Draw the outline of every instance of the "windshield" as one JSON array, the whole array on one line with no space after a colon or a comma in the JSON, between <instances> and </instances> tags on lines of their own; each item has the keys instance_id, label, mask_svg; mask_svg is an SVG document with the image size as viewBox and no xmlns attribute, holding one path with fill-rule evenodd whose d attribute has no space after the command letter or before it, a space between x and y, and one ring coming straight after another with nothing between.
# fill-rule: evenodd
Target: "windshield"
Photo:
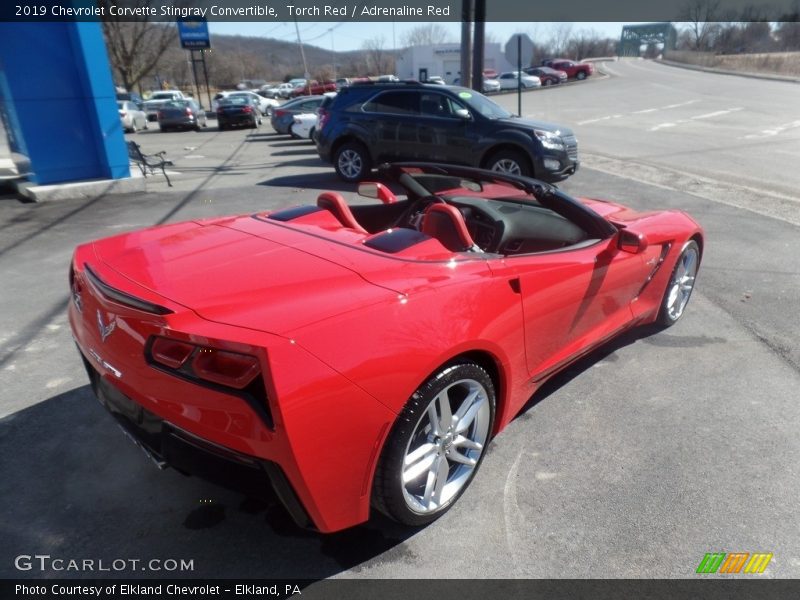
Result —
<instances>
[{"instance_id":1,"label":"windshield","mask_svg":"<svg viewBox=\"0 0 800 600\"><path fill-rule=\"evenodd\" d=\"M171 100L175 97L173 93L156 93L151 96L151 100Z\"/></svg>"},{"instance_id":2,"label":"windshield","mask_svg":"<svg viewBox=\"0 0 800 600\"><path fill-rule=\"evenodd\" d=\"M498 119L509 118L513 115L486 97L479 93L466 88L462 88L456 92L459 99L467 104L471 108L487 118L492 119Z\"/></svg>"}]
</instances>

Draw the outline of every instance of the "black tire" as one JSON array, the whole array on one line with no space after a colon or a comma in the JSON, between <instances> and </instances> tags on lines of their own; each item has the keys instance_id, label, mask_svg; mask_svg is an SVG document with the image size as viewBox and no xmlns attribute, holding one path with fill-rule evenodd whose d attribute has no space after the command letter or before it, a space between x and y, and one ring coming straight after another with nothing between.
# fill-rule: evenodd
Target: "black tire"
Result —
<instances>
[{"instance_id":1,"label":"black tire","mask_svg":"<svg viewBox=\"0 0 800 600\"><path fill-rule=\"evenodd\" d=\"M309 138L313 143L314 139L315 131L315 127L312 127L309 132Z\"/></svg>"},{"instance_id":2,"label":"black tire","mask_svg":"<svg viewBox=\"0 0 800 600\"><path fill-rule=\"evenodd\" d=\"M576 75L576 79L579 80L584 80L587 76L585 72L583 71L579 71Z\"/></svg>"},{"instance_id":3,"label":"black tire","mask_svg":"<svg viewBox=\"0 0 800 600\"><path fill-rule=\"evenodd\" d=\"M355 182L359 181L365 177L371 172L372 166L372 161L368 151L363 145L357 142L346 142L336 150L333 161L335 170L340 179L346 182Z\"/></svg>"},{"instance_id":4,"label":"black tire","mask_svg":"<svg viewBox=\"0 0 800 600\"><path fill-rule=\"evenodd\" d=\"M682 316L688 303L693 290L701 257L698 243L691 239L684 245L669 279L663 295L657 319L659 325L666 328L675 324Z\"/></svg>"},{"instance_id":5,"label":"black tire","mask_svg":"<svg viewBox=\"0 0 800 600\"><path fill-rule=\"evenodd\" d=\"M411 397L393 426L382 451L375 474L372 493L372 506L392 519L409 526L422 526L434 521L452 507L469 485L480 467L491 437L495 413L495 390L491 377L482 367L472 362L460 361L445 366L420 387ZM450 419L442 413L442 399L447 403ZM438 432L434 429L430 415L432 409L436 417ZM450 422L447 433L442 431L442 422ZM461 420L456 419L462 413Z\"/></svg>"},{"instance_id":6,"label":"black tire","mask_svg":"<svg viewBox=\"0 0 800 600\"><path fill-rule=\"evenodd\" d=\"M533 170L527 157L519 151L513 150L500 150L489 157L485 162L485 169L516 175L525 176L533 176Z\"/></svg>"},{"instance_id":7,"label":"black tire","mask_svg":"<svg viewBox=\"0 0 800 600\"><path fill-rule=\"evenodd\" d=\"M137 133L138 129L136 126L135 120L136 119L132 120L132 124L130 128L129 127L129 132L134 134Z\"/></svg>"},{"instance_id":8,"label":"black tire","mask_svg":"<svg viewBox=\"0 0 800 600\"><path fill-rule=\"evenodd\" d=\"M542 82L542 86L550 86L552 83L550 79L544 79Z\"/></svg>"}]
</instances>

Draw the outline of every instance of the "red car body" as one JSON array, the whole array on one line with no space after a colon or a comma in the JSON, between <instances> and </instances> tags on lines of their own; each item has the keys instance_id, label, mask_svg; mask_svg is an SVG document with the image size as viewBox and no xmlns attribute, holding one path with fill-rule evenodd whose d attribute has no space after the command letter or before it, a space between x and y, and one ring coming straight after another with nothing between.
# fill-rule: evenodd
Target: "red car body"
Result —
<instances>
[{"instance_id":1,"label":"red car body","mask_svg":"<svg viewBox=\"0 0 800 600\"><path fill-rule=\"evenodd\" d=\"M576 62L566 59L557 59L550 62L547 66L553 69L566 72L568 77L571 79L584 79L594 73L594 67L592 63L584 63Z\"/></svg>"},{"instance_id":2,"label":"red car body","mask_svg":"<svg viewBox=\"0 0 800 600\"><path fill-rule=\"evenodd\" d=\"M435 195L426 197L415 183L401 202L379 185L379 197L386 203L355 206L342 214L326 192L315 205L235 217L169 224L79 245L72 261L69 320L96 395L158 460L181 466L185 447L204 450L208 460L264 472L297 521L330 533L368 520L376 468L399 414L425 380L458 357L467 357L491 375L497 394L492 436L507 426L541 384L560 369L629 327L655 321L683 247L703 244L701 226L681 211L637 212L614 203L588 199L576 201L540 182L460 167L395 165L388 174L409 173ZM518 221L503 221L505 241L489 239L488 219L518 210L545 214L533 195L557 209L543 235L546 239L571 214L560 243L508 238ZM468 250L447 248L453 243L415 230L415 221L431 202L449 204L469 214L465 223L476 244ZM577 241L569 236L580 228L590 237ZM432 168L434 187L423 181Z\"/></svg>"}]
</instances>

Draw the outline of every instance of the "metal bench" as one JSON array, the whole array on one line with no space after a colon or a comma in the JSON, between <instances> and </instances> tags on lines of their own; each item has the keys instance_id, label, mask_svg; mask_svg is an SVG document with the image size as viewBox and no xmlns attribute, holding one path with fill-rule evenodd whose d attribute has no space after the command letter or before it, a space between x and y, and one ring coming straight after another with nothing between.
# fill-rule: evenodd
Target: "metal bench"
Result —
<instances>
[{"instance_id":1,"label":"metal bench","mask_svg":"<svg viewBox=\"0 0 800 600\"><path fill-rule=\"evenodd\" d=\"M151 175L155 174L155 170L160 168L166 179L169 186L172 187L172 185L165 168L173 165L172 161L164 159L166 151L162 151L157 153L148 155L143 153L139 145L133 141L128 141L127 144L129 159L137 164L143 176L147 178L148 170Z\"/></svg>"}]
</instances>

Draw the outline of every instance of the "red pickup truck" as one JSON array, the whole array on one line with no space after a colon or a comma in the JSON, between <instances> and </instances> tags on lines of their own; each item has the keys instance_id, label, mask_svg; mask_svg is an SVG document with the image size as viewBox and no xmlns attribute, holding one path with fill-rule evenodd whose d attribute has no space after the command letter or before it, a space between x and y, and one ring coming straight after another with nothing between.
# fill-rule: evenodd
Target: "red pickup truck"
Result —
<instances>
[{"instance_id":1,"label":"red pickup truck","mask_svg":"<svg viewBox=\"0 0 800 600\"><path fill-rule=\"evenodd\" d=\"M566 59L555 59L557 60L547 61L550 68L566 72L569 78L572 78L582 80L594 73L594 66L590 63L579 63Z\"/></svg>"},{"instance_id":2,"label":"red pickup truck","mask_svg":"<svg viewBox=\"0 0 800 600\"><path fill-rule=\"evenodd\" d=\"M308 95L320 95L326 92L336 92L337 90L335 82L331 81L320 82L312 79L307 85L297 87L292 90L291 95L293 97Z\"/></svg>"}]
</instances>

